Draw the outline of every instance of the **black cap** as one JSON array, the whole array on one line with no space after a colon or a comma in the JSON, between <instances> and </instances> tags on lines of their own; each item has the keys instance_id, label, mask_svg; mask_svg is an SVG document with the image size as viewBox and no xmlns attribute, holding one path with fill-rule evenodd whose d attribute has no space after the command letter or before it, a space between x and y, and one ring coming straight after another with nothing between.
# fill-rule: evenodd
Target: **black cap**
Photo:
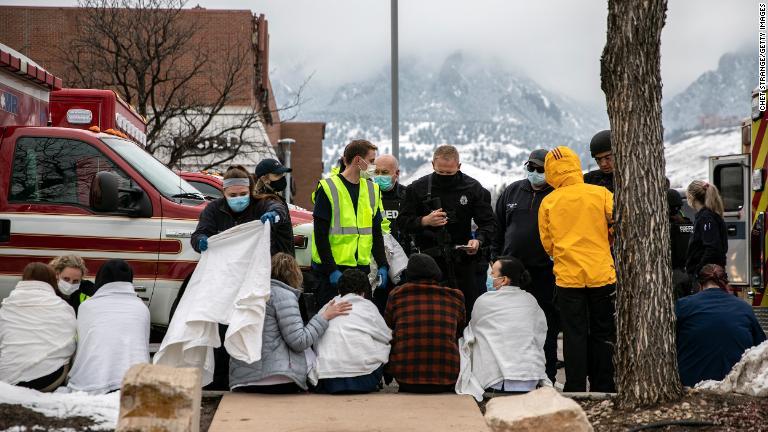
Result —
<instances>
[{"instance_id":1,"label":"black cap","mask_svg":"<svg viewBox=\"0 0 768 432\"><path fill-rule=\"evenodd\" d=\"M611 151L612 150L611 141L611 130L603 130L594 135L590 143L590 151L593 158L598 154Z\"/></svg>"},{"instance_id":2,"label":"black cap","mask_svg":"<svg viewBox=\"0 0 768 432\"><path fill-rule=\"evenodd\" d=\"M425 280L423 279L440 281L442 278L442 273L437 263L431 256L420 253L414 253L409 259L407 267L407 273L409 280Z\"/></svg>"},{"instance_id":3,"label":"black cap","mask_svg":"<svg viewBox=\"0 0 768 432\"><path fill-rule=\"evenodd\" d=\"M527 161L526 164L531 164L542 167L544 166L545 159L548 151L544 149L536 149L531 152Z\"/></svg>"},{"instance_id":4,"label":"black cap","mask_svg":"<svg viewBox=\"0 0 768 432\"><path fill-rule=\"evenodd\" d=\"M255 169L255 174L256 178L260 177L267 174L282 174L293 171L289 168L288 168L281 164L278 160L274 159L264 159L258 163Z\"/></svg>"}]
</instances>

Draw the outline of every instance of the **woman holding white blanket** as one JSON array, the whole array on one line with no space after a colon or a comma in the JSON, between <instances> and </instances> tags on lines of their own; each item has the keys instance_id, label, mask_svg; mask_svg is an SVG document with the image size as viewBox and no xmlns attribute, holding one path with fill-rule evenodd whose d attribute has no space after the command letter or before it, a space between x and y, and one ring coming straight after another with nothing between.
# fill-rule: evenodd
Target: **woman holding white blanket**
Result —
<instances>
[{"instance_id":1,"label":"woman holding white blanket","mask_svg":"<svg viewBox=\"0 0 768 432\"><path fill-rule=\"evenodd\" d=\"M25 267L22 279L3 301L0 310L0 381L47 392L53 391L65 381L71 358L75 351L76 343L76 319L73 309L56 294L54 287L57 283L56 275L51 266L34 261Z\"/></svg>"},{"instance_id":2,"label":"woman holding white blanket","mask_svg":"<svg viewBox=\"0 0 768 432\"><path fill-rule=\"evenodd\" d=\"M327 330L330 320L342 315L347 315L352 306L348 301L337 302L333 300L304 326L301 316L299 305L300 288L302 284L302 273L294 257L285 253L278 253L272 257L271 291L269 299L266 304L266 314L263 327L261 359L249 364L231 357L229 365L229 384L232 391L243 392L276 394L295 393L307 390L307 375L314 359L311 347Z\"/></svg>"},{"instance_id":3,"label":"woman holding white blanket","mask_svg":"<svg viewBox=\"0 0 768 432\"><path fill-rule=\"evenodd\" d=\"M456 386L456 393L473 395L478 401L482 401L484 391L519 393L531 391L541 384L551 385L545 370L545 357L543 349L547 331L546 318L534 297L519 288L530 283L530 277L521 262L513 257L501 257L492 265L493 286L497 291L485 293L475 303L470 322L464 331L464 337L459 340L461 360L461 370Z\"/></svg>"},{"instance_id":4,"label":"woman holding white blanket","mask_svg":"<svg viewBox=\"0 0 768 432\"><path fill-rule=\"evenodd\" d=\"M316 391L320 393L339 394L360 394L378 391L383 372L383 367L388 361L391 345L392 333L375 305L363 296L370 288L369 276L355 268L344 271L338 282L339 295L334 300L348 302L354 306L348 316L331 321L326 332L315 345L317 356L316 366L310 371L309 380L316 385Z\"/></svg>"}]
</instances>

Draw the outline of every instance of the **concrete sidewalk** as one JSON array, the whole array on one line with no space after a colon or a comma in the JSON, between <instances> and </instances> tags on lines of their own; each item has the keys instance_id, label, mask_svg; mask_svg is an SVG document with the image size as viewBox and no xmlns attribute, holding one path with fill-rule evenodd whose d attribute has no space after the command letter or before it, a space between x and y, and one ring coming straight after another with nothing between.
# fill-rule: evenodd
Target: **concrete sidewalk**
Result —
<instances>
[{"instance_id":1,"label":"concrete sidewalk","mask_svg":"<svg viewBox=\"0 0 768 432\"><path fill-rule=\"evenodd\" d=\"M452 394L438 395L386 394L381 393L365 395L335 396L311 394L289 395L264 395L231 393L224 395L208 432L293 431L332 432L359 431L396 432L419 431L489 432L488 427L473 397Z\"/></svg>"}]
</instances>

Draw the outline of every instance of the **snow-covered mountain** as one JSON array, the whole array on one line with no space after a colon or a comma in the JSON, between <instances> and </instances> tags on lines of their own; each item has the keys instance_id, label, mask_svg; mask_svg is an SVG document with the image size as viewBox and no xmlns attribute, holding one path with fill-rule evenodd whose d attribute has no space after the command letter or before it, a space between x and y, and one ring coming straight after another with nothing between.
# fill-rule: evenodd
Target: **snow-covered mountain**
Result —
<instances>
[{"instance_id":1,"label":"snow-covered mountain","mask_svg":"<svg viewBox=\"0 0 768 432\"><path fill-rule=\"evenodd\" d=\"M436 69L416 59L402 59L400 70L400 158L404 181L430 172L429 163L434 146L441 144L456 144L462 156L463 170L492 190L524 176L522 164L531 149L568 145L581 155L585 170L595 166L588 153L588 143L594 132L609 127L606 113L580 104L543 88L531 79L488 60L482 60L460 53L453 53ZM751 50L723 55L716 70L705 72L681 93L664 102L663 112L666 135L665 149L668 174L675 186L685 186L691 179L707 177L707 158L712 155L738 152L740 139L738 122L749 115L751 91L757 81L757 58ZM328 87L309 82L297 119L327 122L324 155L327 170L337 160L343 147L353 138L366 138L377 144L384 153L390 151L390 83L388 70L382 70L370 79ZM273 73L273 84L278 101L289 100L296 87L308 75L303 67Z\"/></svg>"},{"instance_id":2,"label":"snow-covered mountain","mask_svg":"<svg viewBox=\"0 0 768 432\"><path fill-rule=\"evenodd\" d=\"M471 164L498 175L506 174L510 170L519 171L530 150L568 144L585 156L589 139L596 131L607 127L607 118L605 114L548 91L531 79L508 70L493 62L485 61L457 52L445 59L438 69L434 69L415 59L403 59L400 70L400 150L401 168L407 177L429 160L436 144L452 144L458 147L464 163ZM345 84L332 89L313 87L306 96L311 99L300 108L299 119L327 121L324 157L327 167L337 159L344 146L353 138L367 138L388 152L390 147L390 82L388 70L383 70L368 80ZM274 86L277 96L289 89L281 80Z\"/></svg>"},{"instance_id":3,"label":"snow-covered mountain","mask_svg":"<svg viewBox=\"0 0 768 432\"><path fill-rule=\"evenodd\" d=\"M749 115L751 107L751 92L758 84L758 61L757 50L746 50L737 52L724 54L720 59L717 69L703 73L682 92L674 96L663 104L663 117L666 139L670 141L677 141L684 132L694 130L708 131L714 128L737 126L741 120Z\"/></svg>"}]
</instances>

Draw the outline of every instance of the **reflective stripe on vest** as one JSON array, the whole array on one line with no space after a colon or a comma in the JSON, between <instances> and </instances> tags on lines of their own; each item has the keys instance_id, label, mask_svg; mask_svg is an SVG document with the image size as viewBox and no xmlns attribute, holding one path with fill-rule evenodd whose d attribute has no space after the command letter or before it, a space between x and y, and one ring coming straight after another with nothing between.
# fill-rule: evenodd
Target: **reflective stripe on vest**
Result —
<instances>
[{"instance_id":1,"label":"reflective stripe on vest","mask_svg":"<svg viewBox=\"0 0 768 432\"><path fill-rule=\"evenodd\" d=\"M322 187L330 202L332 215L329 232L329 241L334 259L338 265L351 266L370 265L373 239L373 217L379 206L380 197L378 187L368 180L361 180L356 213L349 193L337 174L321 181L319 187ZM322 263L317 250L313 235L312 250L312 260L316 263Z\"/></svg>"}]
</instances>

